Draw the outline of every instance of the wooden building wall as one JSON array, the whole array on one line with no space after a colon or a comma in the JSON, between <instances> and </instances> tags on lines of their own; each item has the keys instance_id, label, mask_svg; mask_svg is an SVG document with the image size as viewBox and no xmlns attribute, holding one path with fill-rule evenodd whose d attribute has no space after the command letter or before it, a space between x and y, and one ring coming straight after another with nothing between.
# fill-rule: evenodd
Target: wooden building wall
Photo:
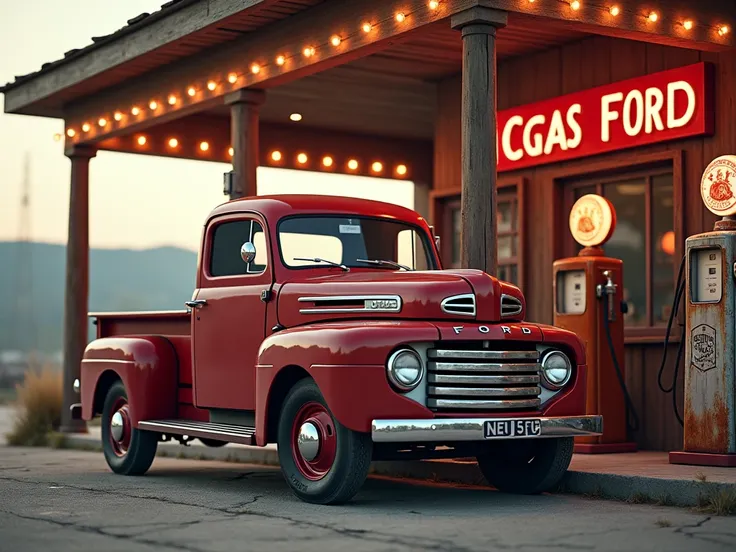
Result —
<instances>
[{"instance_id":1,"label":"wooden building wall","mask_svg":"<svg viewBox=\"0 0 736 552\"><path fill-rule=\"evenodd\" d=\"M714 136L665 143L578 160L501 174L499 184L508 181L523 182L522 216L526 222L521 233L524 277L521 283L528 302L529 320L547 323L553 322L552 265L555 259L565 256L561 242L568 237L567 214L562 205L561 179L650 159L667 157L681 161L681 175L675 171L674 181L680 180L682 197L675 199L675 229L679 230L677 237L676 270L684 252L684 241L687 236L712 229L715 218L702 204L699 191L700 177L706 164L719 155L736 152L736 55L709 53L605 37L592 37L534 55L505 60L499 64L498 106L500 110L702 61L716 63L716 131ZM663 332L655 330L648 335L628 336L626 350L627 383L641 420L641 429L634 435L641 449L676 450L682 447L682 431L673 413L672 397L659 391L657 380L663 349ZM460 191L460 75L440 83L435 139L433 220L447 241L441 219L443 198ZM670 348L663 382L667 387L671 379L680 331L676 324L673 333L677 336ZM682 362L677 390L680 414L682 410Z\"/></svg>"}]
</instances>

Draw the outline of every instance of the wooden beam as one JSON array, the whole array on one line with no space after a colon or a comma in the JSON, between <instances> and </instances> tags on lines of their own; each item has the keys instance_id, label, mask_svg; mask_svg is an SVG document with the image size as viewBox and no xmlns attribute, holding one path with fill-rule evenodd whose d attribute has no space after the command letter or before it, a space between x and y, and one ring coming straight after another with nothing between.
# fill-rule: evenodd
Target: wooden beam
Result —
<instances>
[{"instance_id":1,"label":"wooden beam","mask_svg":"<svg viewBox=\"0 0 736 552\"><path fill-rule=\"evenodd\" d=\"M86 424L81 420L75 420L71 418L70 406L79 400L73 389L74 380L80 377L81 363L87 340L88 321L87 316L89 277L89 162L96 154L94 149L86 147L77 147L66 153L71 162L71 175L68 236L66 251L66 271L64 300L63 357L63 402L61 416L61 432L86 432Z\"/></svg>"},{"instance_id":2,"label":"wooden beam","mask_svg":"<svg viewBox=\"0 0 736 552\"><path fill-rule=\"evenodd\" d=\"M240 12L274 2L274 0L187 0L179 6L174 6L145 18L139 23L130 24L120 36L108 41L103 40L78 54L72 54L50 70L44 71L5 93L5 113L20 113L28 106L62 90L71 87L111 69L151 53L164 46L224 20Z\"/></svg>"},{"instance_id":3,"label":"wooden beam","mask_svg":"<svg viewBox=\"0 0 736 552\"><path fill-rule=\"evenodd\" d=\"M462 231L461 236L461 267L481 270L492 275L497 275L497 224L496 201L497 157L496 114L496 29L507 24L507 12L481 7L475 7L452 17L452 27L461 31L463 43L461 129L461 181L462 185L461 208Z\"/></svg>"},{"instance_id":4,"label":"wooden beam","mask_svg":"<svg viewBox=\"0 0 736 552\"><path fill-rule=\"evenodd\" d=\"M429 140L408 140L333 131L296 124L274 124L261 121L259 125L259 166L408 180L415 182L430 183L433 177L433 142ZM226 163L231 163L231 132L229 118L198 115L170 122L139 133L107 139L97 144L101 150ZM381 164L381 172L374 171L372 165L377 162ZM170 147L169 140L176 139L176 147ZM332 162L326 166L323 161L328 156ZM357 162L357 168L351 168L350 160ZM207 142L206 150L199 147L202 142ZM274 151L280 153L275 161Z\"/></svg>"},{"instance_id":5,"label":"wooden beam","mask_svg":"<svg viewBox=\"0 0 736 552\"><path fill-rule=\"evenodd\" d=\"M232 159L233 169L235 174L234 187L230 195L230 199L257 195L257 169L259 162L259 109L265 100L265 93L261 90L250 89L237 91L226 97L226 103L230 106L231 112L230 132L233 151Z\"/></svg>"}]
</instances>

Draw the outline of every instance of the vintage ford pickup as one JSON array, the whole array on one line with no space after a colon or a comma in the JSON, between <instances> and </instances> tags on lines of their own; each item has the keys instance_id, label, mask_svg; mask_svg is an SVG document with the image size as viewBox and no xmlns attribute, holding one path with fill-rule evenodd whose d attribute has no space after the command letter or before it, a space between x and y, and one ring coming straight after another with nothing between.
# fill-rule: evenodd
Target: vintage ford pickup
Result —
<instances>
[{"instance_id":1,"label":"vintage ford pickup","mask_svg":"<svg viewBox=\"0 0 736 552\"><path fill-rule=\"evenodd\" d=\"M159 442L175 439L184 444L196 438L211 447L231 443L259 446L276 443L282 472L294 493L304 501L323 504L343 503L353 497L364 482L372 460L475 456L488 482L503 492L536 493L551 489L564 474L572 457L574 436L601 434L602 417L585 415L586 381L584 346L576 335L557 328L525 321L525 298L518 288L478 270L443 270L432 230L420 215L409 209L375 201L330 197L294 195L237 199L216 207L207 219L203 231L194 292L186 311L94 314L98 337L87 346L76 386L81 402L72 406L72 416L88 420L101 415L103 452L111 469L118 474L141 475L150 468Z\"/></svg>"}]
</instances>

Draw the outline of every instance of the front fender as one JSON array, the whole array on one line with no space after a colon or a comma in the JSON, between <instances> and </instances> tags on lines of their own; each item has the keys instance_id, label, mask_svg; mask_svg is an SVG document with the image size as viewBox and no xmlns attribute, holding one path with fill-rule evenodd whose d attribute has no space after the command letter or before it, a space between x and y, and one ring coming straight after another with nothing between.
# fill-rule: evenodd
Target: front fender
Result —
<instances>
[{"instance_id":1,"label":"front fender","mask_svg":"<svg viewBox=\"0 0 736 552\"><path fill-rule=\"evenodd\" d=\"M177 357L173 345L164 337L114 337L94 340L87 347L83 356L80 381L81 385L82 418L89 421L94 415L94 403L103 374L113 373L122 380L127 393L131 419L135 426L140 420L175 418L177 409Z\"/></svg>"},{"instance_id":2,"label":"front fender","mask_svg":"<svg viewBox=\"0 0 736 552\"><path fill-rule=\"evenodd\" d=\"M391 352L401 344L415 342L433 342L439 338L439 332L433 324L427 322L398 320L394 321L368 321L340 322L308 325L282 331L267 337L259 351L256 379L256 440L259 445L266 444L268 413L270 408L280 408L280 404L272 404L272 384L284 368L298 366L306 370L318 385L336 419L343 425L354 431L370 432L372 418L432 418L432 413L422 405L393 391L386 378L385 363Z\"/></svg>"}]
</instances>

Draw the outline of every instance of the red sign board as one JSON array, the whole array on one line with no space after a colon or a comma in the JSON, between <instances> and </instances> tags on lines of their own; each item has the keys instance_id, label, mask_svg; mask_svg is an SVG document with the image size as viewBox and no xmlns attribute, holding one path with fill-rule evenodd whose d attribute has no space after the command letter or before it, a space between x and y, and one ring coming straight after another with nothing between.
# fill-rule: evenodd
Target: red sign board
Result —
<instances>
[{"instance_id":1,"label":"red sign board","mask_svg":"<svg viewBox=\"0 0 736 552\"><path fill-rule=\"evenodd\" d=\"M498 115L498 172L562 161L660 142L713 133L714 121L711 66L703 62L623 81L531 104L500 111Z\"/></svg>"}]
</instances>

